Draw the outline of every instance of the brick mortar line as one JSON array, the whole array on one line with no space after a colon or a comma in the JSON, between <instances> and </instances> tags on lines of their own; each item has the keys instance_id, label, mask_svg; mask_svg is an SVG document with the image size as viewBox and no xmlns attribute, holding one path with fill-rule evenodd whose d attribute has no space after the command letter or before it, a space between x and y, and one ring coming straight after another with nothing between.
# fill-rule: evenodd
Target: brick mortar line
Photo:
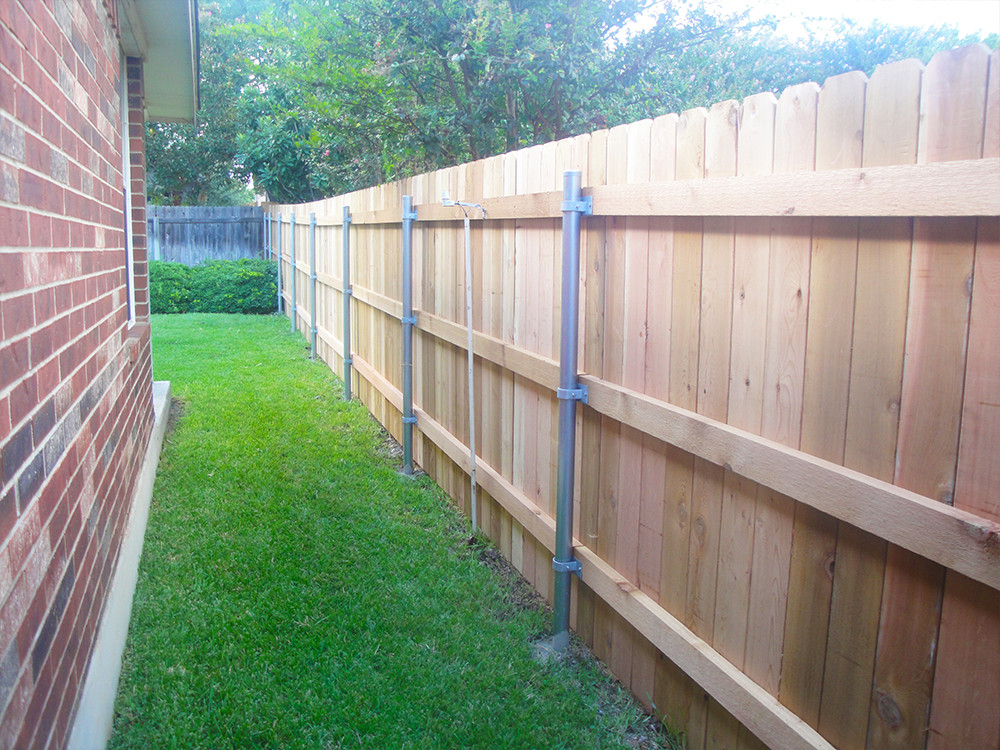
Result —
<instances>
[{"instance_id":1,"label":"brick mortar line","mask_svg":"<svg viewBox=\"0 0 1000 750\"><path fill-rule=\"evenodd\" d=\"M68 177L66 181L58 180L48 173L42 172L29 165L26 161L19 161L9 156L0 155L0 161L5 162L17 168L41 177L60 186L74 194L99 200L94 196L88 194L81 189L74 188L69 184ZM70 156L60 147L56 147L49 141L40 136L36 136L50 149L65 157L68 164L74 164L84 173L90 175L97 181L121 193L122 188L108 182L92 171L89 165L85 165ZM27 133L35 135L33 131L24 126L20 121L11 119L16 123ZM17 206L21 204L0 199L0 203ZM101 203L113 207L117 206L112 203ZM116 175L122 175L119 167Z\"/></svg>"},{"instance_id":2,"label":"brick mortar line","mask_svg":"<svg viewBox=\"0 0 1000 750\"><path fill-rule=\"evenodd\" d=\"M6 301L28 293L32 294L79 281L84 281L120 271L121 267L102 271L98 271L49 282L45 284L32 286L13 291L0 294L0 302ZM123 248L112 248L103 250L99 249L95 251L112 252L123 252ZM64 312L70 312L80 309L83 305L77 305ZM33 332L44 326L35 325L26 332ZM125 288L124 283L114 288ZM60 314L48 320L53 320L61 316ZM8 340L16 341L19 336ZM95 252L94 249L84 251Z\"/></svg>"},{"instance_id":3,"label":"brick mortar line","mask_svg":"<svg viewBox=\"0 0 1000 750\"><path fill-rule=\"evenodd\" d=\"M18 246L0 245L0 256L7 254L25 254L30 252L39 253L84 253L121 252L125 249L124 245L119 245L100 247L85 246L77 247L68 246L52 247ZM0 293L0 298L6 298L17 295L15 292ZM105 227L107 225L98 225L86 224L86 226ZM37 289L43 289L45 285L30 288Z\"/></svg>"},{"instance_id":4,"label":"brick mortar line","mask_svg":"<svg viewBox=\"0 0 1000 750\"><path fill-rule=\"evenodd\" d=\"M59 82L57 77L53 78L36 56L30 54L20 39L10 26L3 24L17 44L20 50L27 52L44 77L55 85L58 91L65 97L66 101L72 104L81 114L85 120L90 121L90 118L85 115L77 104L75 99L66 94ZM44 34L36 22L31 13L24 9L22 4L22 9L28 17L36 34L44 39L48 46L52 48L53 53L57 61L57 74L60 62L65 63L61 53ZM57 115L42 99L38 97L33 89L23 86L24 89L29 92L37 102L60 122L68 127L68 123ZM94 105L98 113L103 116L103 112L100 107L100 103L94 100L87 91L85 86L81 86L88 102ZM72 42L55 20L54 15L52 19L56 25L62 38L70 42L70 46L72 46ZM119 45L119 57L123 60L128 57L120 47L120 40L116 36L115 40ZM127 76L123 81L125 91L119 94L127 97ZM74 47L74 53L86 70L86 65ZM108 141L97 127L94 128L104 142ZM69 71L74 81L79 82L79 79L73 71ZM16 79L20 77L14 75L12 70L6 66L3 67ZM93 75L94 81L99 91L101 89L96 76L97 75ZM96 38L102 36L95 31ZM87 145L95 151L97 151L88 143ZM77 133L71 127L71 132ZM113 148L114 144L110 143L109 145ZM22 66L22 78L23 76L23 64Z\"/></svg>"}]
</instances>

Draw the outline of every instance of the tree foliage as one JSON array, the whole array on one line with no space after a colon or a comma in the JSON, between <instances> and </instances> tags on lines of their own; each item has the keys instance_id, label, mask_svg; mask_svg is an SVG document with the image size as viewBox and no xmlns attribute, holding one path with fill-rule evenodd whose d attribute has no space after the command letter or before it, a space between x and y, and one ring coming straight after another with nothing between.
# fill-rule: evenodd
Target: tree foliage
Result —
<instances>
[{"instance_id":1,"label":"tree foliage","mask_svg":"<svg viewBox=\"0 0 1000 750\"><path fill-rule=\"evenodd\" d=\"M202 4L203 110L199 126L156 126L148 141L153 198L171 202L203 202L241 191L251 176L255 187L281 203L308 200L603 127L765 91L779 92L787 86L855 69L870 73L879 64L911 56L927 61L935 52L975 41L948 27L926 29L815 20L806 39L791 39L778 33L777 19L750 21L746 15L721 15L692 0L661 3L650 0L220 0Z\"/></svg>"},{"instance_id":2,"label":"tree foliage","mask_svg":"<svg viewBox=\"0 0 1000 750\"><path fill-rule=\"evenodd\" d=\"M200 14L201 58L200 110L195 124L149 123L146 144L149 200L154 203L173 205L221 205L245 203L253 199L247 184L248 173L238 158L237 138L245 124L240 104L251 80L249 55L252 39L229 32L231 20L223 17L217 4L204 3Z\"/></svg>"}]
</instances>

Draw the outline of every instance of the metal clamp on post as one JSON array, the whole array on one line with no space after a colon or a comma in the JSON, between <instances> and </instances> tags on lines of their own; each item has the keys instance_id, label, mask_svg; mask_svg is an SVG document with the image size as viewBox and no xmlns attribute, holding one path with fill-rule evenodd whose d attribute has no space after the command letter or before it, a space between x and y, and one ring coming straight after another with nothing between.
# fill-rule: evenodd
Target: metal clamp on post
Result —
<instances>
[{"instance_id":1,"label":"metal clamp on post","mask_svg":"<svg viewBox=\"0 0 1000 750\"><path fill-rule=\"evenodd\" d=\"M582 565L579 560L574 558L568 561L563 562L558 560L554 556L552 563L553 570L557 572L566 572L575 573L582 581Z\"/></svg>"},{"instance_id":2,"label":"metal clamp on post","mask_svg":"<svg viewBox=\"0 0 1000 750\"><path fill-rule=\"evenodd\" d=\"M592 196L584 196L577 200L564 200L561 204L561 211L566 212L578 212L585 216L589 216L593 215L593 200Z\"/></svg>"},{"instance_id":3,"label":"metal clamp on post","mask_svg":"<svg viewBox=\"0 0 1000 750\"><path fill-rule=\"evenodd\" d=\"M403 416L402 421L403 424L417 424L417 417L413 416L409 417Z\"/></svg>"},{"instance_id":4,"label":"metal clamp on post","mask_svg":"<svg viewBox=\"0 0 1000 750\"><path fill-rule=\"evenodd\" d=\"M571 389L557 388L557 398L565 400L577 400L588 405L588 397L589 393L587 385L578 384L576 388Z\"/></svg>"},{"instance_id":5,"label":"metal clamp on post","mask_svg":"<svg viewBox=\"0 0 1000 750\"><path fill-rule=\"evenodd\" d=\"M417 326L417 318L414 314L413 316L405 316L400 319L403 324L408 324L413 326Z\"/></svg>"},{"instance_id":6,"label":"metal clamp on post","mask_svg":"<svg viewBox=\"0 0 1000 750\"><path fill-rule=\"evenodd\" d=\"M353 365L353 357L348 357L343 359L343 364L348 365Z\"/></svg>"},{"instance_id":7,"label":"metal clamp on post","mask_svg":"<svg viewBox=\"0 0 1000 750\"><path fill-rule=\"evenodd\" d=\"M403 211L401 219L406 220L410 220L414 221L417 220L417 212L415 208L410 211Z\"/></svg>"},{"instance_id":8,"label":"metal clamp on post","mask_svg":"<svg viewBox=\"0 0 1000 750\"><path fill-rule=\"evenodd\" d=\"M342 292L349 297L353 296L353 288L349 288L345 290Z\"/></svg>"}]
</instances>

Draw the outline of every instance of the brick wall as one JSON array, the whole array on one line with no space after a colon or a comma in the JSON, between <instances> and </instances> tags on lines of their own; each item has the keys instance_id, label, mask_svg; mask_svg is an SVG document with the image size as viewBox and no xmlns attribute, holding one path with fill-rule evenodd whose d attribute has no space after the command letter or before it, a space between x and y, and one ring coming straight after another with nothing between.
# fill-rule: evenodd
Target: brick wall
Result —
<instances>
[{"instance_id":1,"label":"brick wall","mask_svg":"<svg viewBox=\"0 0 1000 750\"><path fill-rule=\"evenodd\" d=\"M152 422L150 357L145 252L145 181L141 61L128 60L128 140L124 143L121 116L120 46L114 25L112 0L1 0L0 5L0 747L64 747L119 551L124 527ZM133 197L136 319L129 325L122 180L128 179ZM133 153L131 174L122 176L122 145Z\"/></svg>"}]
</instances>

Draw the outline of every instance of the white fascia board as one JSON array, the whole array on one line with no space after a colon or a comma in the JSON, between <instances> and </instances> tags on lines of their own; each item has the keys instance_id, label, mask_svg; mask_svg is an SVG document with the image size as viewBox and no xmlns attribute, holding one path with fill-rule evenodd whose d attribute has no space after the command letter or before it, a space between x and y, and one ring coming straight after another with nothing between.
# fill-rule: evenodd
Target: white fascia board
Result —
<instances>
[{"instance_id":1,"label":"white fascia board","mask_svg":"<svg viewBox=\"0 0 1000 750\"><path fill-rule=\"evenodd\" d=\"M198 66L199 62L198 39L197 0L124 0L121 7L125 12L123 22L123 47L128 54L138 54L144 61L143 70L146 114L148 120L170 122L194 122L198 107ZM124 33L125 25L131 26L130 33Z\"/></svg>"}]
</instances>

